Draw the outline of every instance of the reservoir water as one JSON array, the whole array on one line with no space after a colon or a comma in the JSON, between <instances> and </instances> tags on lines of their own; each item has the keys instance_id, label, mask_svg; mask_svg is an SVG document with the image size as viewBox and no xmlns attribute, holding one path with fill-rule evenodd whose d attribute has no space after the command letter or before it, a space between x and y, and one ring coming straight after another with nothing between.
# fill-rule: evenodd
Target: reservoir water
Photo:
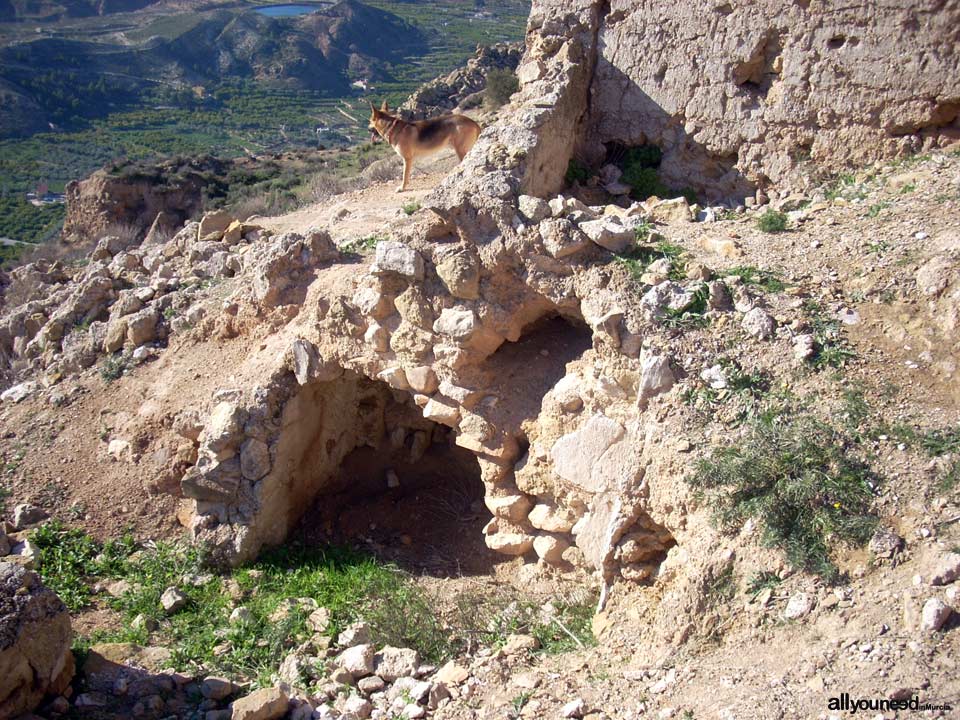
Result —
<instances>
[{"instance_id":1,"label":"reservoir water","mask_svg":"<svg viewBox=\"0 0 960 720\"><path fill-rule=\"evenodd\" d=\"M319 4L312 5L298 4L280 4L276 5L271 5L255 8L255 12L270 17L290 17L305 14L316 11L323 6Z\"/></svg>"}]
</instances>

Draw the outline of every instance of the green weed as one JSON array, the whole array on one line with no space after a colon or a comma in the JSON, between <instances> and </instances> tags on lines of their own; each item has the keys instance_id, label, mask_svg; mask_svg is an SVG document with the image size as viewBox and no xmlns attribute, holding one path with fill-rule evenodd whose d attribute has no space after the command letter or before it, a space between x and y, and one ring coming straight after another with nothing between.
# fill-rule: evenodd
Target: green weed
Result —
<instances>
[{"instance_id":1,"label":"green weed","mask_svg":"<svg viewBox=\"0 0 960 720\"><path fill-rule=\"evenodd\" d=\"M565 175L565 181L567 185L572 185L576 183L583 184L590 178L590 171L585 165L575 158L571 158L569 162Z\"/></svg>"},{"instance_id":2,"label":"green weed","mask_svg":"<svg viewBox=\"0 0 960 720\"><path fill-rule=\"evenodd\" d=\"M361 254L374 250L378 242L385 240L387 238L377 235L368 236L348 241L342 244L340 248L344 253Z\"/></svg>"},{"instance_id":3,"label":"green weed","mask_svg":"<svg viewBox=\"0 0 960 720\"><path fill-rule=\"evenodd\" d=\"M781 279L778 273L772 271L764 270L751 266L738 266L725 271L724 274L728 276L735 276L741 278L744 284L759 287L768 292L781 292L785 290L787 286L785 282Z\"/></svg>"},{"instance_id":4,"label":"green weed","mask_svg":"<svg viewBox=\"0 0 960 720\"><path fill-rule=\"evenodd\" d=\"M123 616L126 626L120 631L102 632L79 641L80 649L96 641L153 642L171 647L173 667L185 670L202 667L268 683L287 651L311 638L307 618L313 607L296 600L307 597L331 612L327 635L334 637L349 624L361 618L370 624L374 643L416 648L427 661L443 661L455 647L448 630L442 627L429 599L407 574L350 550L294 546L272 551L251 566L233 572L232 578L241 590L252 620L231 624L228 619L235 601L224 591L226 578L205 568L202 548L176 543L148 543L140 546L129 537L101 545L82 532L52 521L35 531L32 536L40 549L40 573L72 610L79 610L93 602L92 584L99 580L125 580L129 587L120 597L104 597L100 599ZM159 597L170 586L178 587L189 597L187 606L169 617L162 610ZM159 629L151 633L142 623L135 628L131 622L137 615L158 622Z\"/></svg>"},{"instance_id":5,"label":"green weed","mask_svg":"<svg viewBox=\"0 0 960 720\"><path fill-rule=\"evenodd\" d=\"M661 319L662 324L671 328L693 328L706 326L710 322L705 314L709 307L708 300L709 294L706 285L701 285L694 293L692 299L684 307L677 309L667 309Z\"/></svg>"},{"instance_id":6,"label":"green weed","mask_svg":"<svg viewBox=\"0 0 960 720\"><path fill-rule=\"evenodd\" d=\"M697 495L713 507L716 521L724 530L737 531L749 517L760 522L764 544L782 549L792 565L818 574L831 581L837 580L839 573L831 558L831 551L840 543L862 544L869 539L877 519L871 508L877 479L870 469L850 453L845 438L809 414L772 406L771 410L752 419L745 435L738 437L736 444L716 449L699 462L687 481L696 488Z\"/></svg>"},{"instance_id":7,"label":"green weed","mask_svg":"<svg viewBox=\"0 0 960 720\"><path fill-rule=\"evenodd\" d=\"M843 335L841 325L838 320L827 317L823 308L815 301L809 300L804 303L804 310L809 316L814 337L818 348L816 353L808 362L816 369L821 369L825 367L843 368L856 354L850 347Z\"/></svg>"},{"instance_id":8,"label":"green weed","mask_svg":"<svg viewBox=\"0 0 960 720\"><path fill-rule=\"evenodd\" d=\"M760 593L767 589L774 589L782 582L776 573L769 571L760 571L751 576L747 584L746 589L747 594L754 600L758 597Z\"/></svg>"},{"instance_id":9,"label":"green weed","mask_svg":"<svg viewBox=\"0 0 960 720\"><path fill-rule=\"evenodd\" d=\"M403 204L402 209L405 214L409 216L413 214L420 209L421 206L419 202L411 201Z\"/></svg>"},{"instance_id":10,"label":"green weed","mask_svg":"<svg viewBox=\"0 0 960 720\"><path fill-rule=\"evenodd\" d=\"M772 209L771 208L758 217L757 222L758 229L766 233L778 233L787 230L788 220L786 214Z\"/></svg>"},{"instance_id":11,"label":"green weed","mask_svg":"<svg viewBox=\"0 0 960 720\"><path fill-rule=\"evenodd\" d=\"M592 646L596 643L591 627L596 599L592 594L584 593L578 597L556 598L543 606L511 594L506 594L492 598L471 594L461 595L457 600L457 616L453 623L456 633L460 634L468 648L476 640L497 648L503 645L510 634L530 634L540 642L539 652L547 654L557 654L580 648Z\"/></svg>"},{"instance_id":12,"label":"green weed","mask_svg":"<svg viewBox=\"0 0 960 720\"><path fill-rule=\"evenodd\" d=\"M634 279L639 280L651 263L660 259L667 259L671 261L671 269L668 276L672 279L677 280L684 278L684 266L681 260L685 248L668 241L661 239L652 244L648 244L651 239L659 236L652 232L649 224L643 224L636 229L637 244L633 246L626 252L614 255L614 261L623 266Z\"/></svg>"},{"instance_id":13,"label":"green weed","mask_svg":"<svg viewBox=\"0 0 960 720\"><path fill-rule=\"evenodd\" d=\"M108 384L122 377L128 368L128 363L127 358L122 355L110 355L104 359L99 368L99 373L102 379Z\"/></svg>"},{"instance_id":14,"label":"green weed","mask_svg":"<svg viewBox=\"0 0 960 720\"><path fill-rule=\"evenodd\" d=\"M505 68L501 69L497 68L490 71L487 75L487 84L484 94L484 101L488 108L496 109L507 103L512 95L519 90L519 81L514 72Z\"/></svg>"}]
</instances>

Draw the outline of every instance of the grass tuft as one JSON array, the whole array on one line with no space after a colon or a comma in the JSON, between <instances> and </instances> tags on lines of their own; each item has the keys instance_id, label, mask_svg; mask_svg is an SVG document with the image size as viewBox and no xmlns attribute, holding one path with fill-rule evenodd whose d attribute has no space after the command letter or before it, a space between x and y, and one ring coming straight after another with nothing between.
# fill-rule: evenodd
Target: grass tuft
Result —
<instances>
[{"instance_id":1,"label":"grass tuft","mask_svg":"<svg viewBox=\"0 0 960 720\"><path fill-rule=\"evenodd\" d=\"M757 226L762 232L769 233L777 233L785 231L788 223L786 214L785 213L770 209L757 218Z\"/></svg>"},{"instance_id":2,"label":"grass tuft","mask_svg":"<svg viewBox=\"0 0 960 720\"><path fill-rule=\"evenodd\" d=\"M787 286L777 273L772 271L764 270L751 266L738 266L725 271L724 274L728 276L735 276L741 278L744 284L759 287L768 292L781 292L785 290Z\"/></svg>"},{"instance_id":3,"label":"grass tuft","mask_svg":"<svg viewBox=\"0 0 960 720\"><path fill-rule=\"evenodd\" d=\"M698 463L688 482L696 487L698 496L713 507L716 521L726 531L736 531L751 517L760 523L764 544L782 549L792 565L820 575L829 581L837 581L840 573L831 558L831 551L841 543L862 544L869 539L877 520L871 507L877 480L871 470L848 452L846 439L831 428L809 415L780 408L753 418L736 444L716 449Z\"/></svg>"}]
</instances>

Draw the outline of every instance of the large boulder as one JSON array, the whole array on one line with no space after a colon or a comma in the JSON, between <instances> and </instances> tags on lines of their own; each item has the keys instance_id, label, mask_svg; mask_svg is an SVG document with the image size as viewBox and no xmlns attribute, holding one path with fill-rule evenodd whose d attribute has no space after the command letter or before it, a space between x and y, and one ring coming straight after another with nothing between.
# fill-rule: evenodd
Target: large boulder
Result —
<instances>
[{"instance_id":1,"label":"large boulder","mask_svg":"<svg viewBox=\"0 0 960 720\"><path fill-rule=\"evenodd\" d=\"M0 717L6 718L32 711L46 695L63 693L74 675L74 662L71 647L72 634L68 611L59 597L42 583L36 574L12 563L0 563Z\"/></svg>"}]
</instances>

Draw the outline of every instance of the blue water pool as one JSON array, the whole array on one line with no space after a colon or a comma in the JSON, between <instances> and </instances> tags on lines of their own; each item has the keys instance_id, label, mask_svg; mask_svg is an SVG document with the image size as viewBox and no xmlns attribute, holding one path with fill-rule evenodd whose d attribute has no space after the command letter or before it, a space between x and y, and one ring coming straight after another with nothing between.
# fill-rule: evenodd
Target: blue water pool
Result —
<instances>
[{"instance_id":1,"label":"blue water pool","mask_svg":"<svg viewBox=\"0 0 960 720\"><path fill-rule=\"evenodd\" d=\"M255 12L270 17L290 17L309 13L320 9L321 5L287 4L280 4L276 5L272 5L255 8Z\"/></svg>"}]
</instances>

